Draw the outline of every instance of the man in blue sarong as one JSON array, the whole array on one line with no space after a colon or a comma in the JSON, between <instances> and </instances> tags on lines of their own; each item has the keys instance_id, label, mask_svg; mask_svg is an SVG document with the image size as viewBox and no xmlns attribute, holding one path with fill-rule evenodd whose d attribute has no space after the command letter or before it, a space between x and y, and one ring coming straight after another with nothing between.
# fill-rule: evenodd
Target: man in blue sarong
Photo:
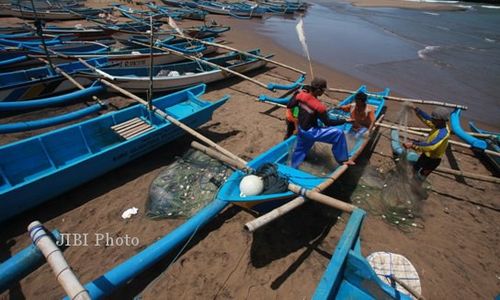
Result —
<instances>
[{"instance_id":1,"label":"man in blue sarong","mask_svg":"<svg viewBox=\"0 0 500 300\"><path fill-rule=\"evenodd\" d=\"M349 165L354 165L355 163L349 159L348 150L346 139L344 132L340 129L332 127L353 121L351 119L343 120L331 120L327 114L327 107L317 98L323 94L327 86L326 80L319 78L314 78L311 83L310 90L303 90L293 98L292 103L289 103L288 107L298 107L299 111L298 116L298 123L297 144L294 152L292 155L292 167L296 168L304 161L307 154L316 141L332 144L332 152L335 159L338 163ZM319 120L326 126L320 128Z\"/></svg>"}]
</instances>

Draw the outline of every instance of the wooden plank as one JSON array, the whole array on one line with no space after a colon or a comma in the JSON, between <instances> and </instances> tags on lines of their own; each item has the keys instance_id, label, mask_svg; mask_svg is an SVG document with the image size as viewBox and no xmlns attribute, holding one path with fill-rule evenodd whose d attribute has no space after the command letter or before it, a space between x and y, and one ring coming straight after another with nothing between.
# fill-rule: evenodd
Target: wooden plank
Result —
<instances>
[{"instance_id":1,"label":"wooden plank","mask_svg":"<svg viewBox=\"0 0 500 300\"><path fill-rule=\"evenodd\" d=\"M132 123L141 121L142 120L138 117L134 118L124 122L111 126L111 128L115 130Z\"/></svg>"}]
</instances>

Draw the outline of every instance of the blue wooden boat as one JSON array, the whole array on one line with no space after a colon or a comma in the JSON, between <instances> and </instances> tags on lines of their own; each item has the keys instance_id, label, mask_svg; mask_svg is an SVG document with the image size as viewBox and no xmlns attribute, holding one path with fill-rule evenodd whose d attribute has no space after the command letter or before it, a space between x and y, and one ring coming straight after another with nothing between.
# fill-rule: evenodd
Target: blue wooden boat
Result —
<instances>
[{"instance_id":1,"label":"blue wooden boat","mask_svg":"<svg viewBox=\"0 0 500 300\"><path fill-rule=\"evenodd\" d=\"M483 140L488 144L487 149L500 153L500 133L497 133L480 129L473 122L469 122L469 126L472 131L483 134L489 134L492 136ZM498 156L491 155L484 153L484 157L488 160L490 164L493 168L496 174L500 174L500 157Z\"/></svg>"},{"instance_id":2,"label":"blue wooden boat","mask_svg":"<svg viewBox=\"0 0 500 300\"><path fill-rule=\"evenodd\" d=\"M262 18L266 12L266 9L258 7L253 7L249 8L238 6L232 5L234 4L205 1L198 4L197 8L201 9L213 14L218 14L227 15L235 17L246 18L251 18L253 17L258 18Z\"/></svg>"},{"instance_id":3,"label":"blue wooden boat","mask_svg":"<svg viewBox=\"0 0 500 300\"><path fill-rule=\"evenodd\" d=\"M204 11L199 9L186 7L184 8L175 9L163 6L157 5L153 3L147 3L146 5L153 11L167 15L175 14L182 19L205 20L205 18L207 14L208 13Z\"/></svg>"},{"instance_id":4,"label":"blue wooden boat","mask_svg":"<svg viewBox=\"0 0 500 300\"><path fill-rule=\"evenodd\" d=\"M31 69L4 73L0 73L0 101L15 101L46 97L53 94L58 94L76 89L74 85L66 80L65 77L51 69L49 66L45 66ZM73 74L81 70L89 69L79 62L70 62L72 63L61 64L57 66L68 74ZM89 60L88 63L97 67L101 67L109 65L107 59L103 57ZM88 79L82 78L78 80L84 85L92 83Z\"/></svg>"},{"instance_id":5,"label":"blue wooden boat","mask_svg":"<svg viewBox=\"0 0 500 300\"><path fill-rule=\"evenodd\" d=\"M473 149L480 150L484 150L488 147L487 143L483 140L477 138L467 133L462 127L460 121L461 109L457 108L451 113L450 120L451 129L455 135L456 135L465 142L473 147Z\"/></svg>"},{"instance_id":6,"label":"blue wooden boat","mask_svg":"<svg viewBox=\"0 0 500 300\"><path fill-rule=\"evenodd\" d=\"M277 166L278 172L291 182L308 189L312 189L324 182L327 178L336 174L342 173L347 169L337 165L330 171L329 175L321 174L315 175L303 170L292 168L289 163L297 137L295 135L278 144L249 162L248 166L253 169L257 169L261 166L267 163L271 163ZM266 203L278 199L289 199L296 195L289 191L280 193L251 196L242 196L240 192L239 185L241 180L246 174L242 171L235 171L228 179L226 184L222 186L217 197L223 200L230 201L248 208L252 206L253 209L258 211L270 209ZM367 103L375 108L375 117L380 116L385 102L383 98L389 94L389 88L384 91L376 93L377 97L369 96ZM367 140L361 137L354 141L354 145L349 150L349 154L350 158L356 157L363 149L366 145ZM343 111L331 110L328 114L333 118L348 116ZM339 105L346 105L354 102L354 93L342 101ZM351 130L352 124L346 123L338 127L347 133ZM357 90L366 92L366 87L362 86Z\"/></svg>"},{"instance_id":7,"label":"blue wooden boat","mask_svg":"<svg viewBox=\"0 0 500 300\"><path fill-rule=\"evenodd\" d=\"M180 226L143 250L85 285L92 299L102 299L109 295L115 290L152 266L190 237L193 233L202 227L232 202L237 201L236 204L241 205L245 202L239 195L239 183L244 173L237 171L226 181L213 201ZM256 167L267 162L279 163L279 170L290 176L300 175L306 178L294 177L290 179L296 182L304 183L311 185L325 180L300 170L293 170L285 164L290 146L296 137L292 137L253 159L248 165L252 167ZM273 202L278 197L285 197L289 199L293 193L285 193L281 195L268 195L257 198L249 197L245 199L249 207L257 201ZM384 102L383 97L370 97L369 104L377 107L377 115L380 115ZM358 154L366 142L360 142L355 147ZM341 103L345 104L350 103L354 100L354 94ZM389 89L379 94L384 96L388 95ZM358 220L360 212L354 213ZM337 111L331 111L332 116L336 115ZM361 87L359 91L365 91L366 87Z\"/></svg>"},{"instance_id":8,"label":"blue wooden boat","mask_svg":"<svg viewBox=\"0 0 500 300\"><path fill-rule=\"evenodd\" d=\"M172 123L152 113L144 105L138 105L113 112L76 124L0 147L0 223L28 209L36 206L50 199L139 157L182 135L183 131ZM195 128L210 120L213 112L228 100L227 96L214 102L205 101L199 98L205 91L205 84L194 87L152 100L156 107L191 127Z\"/></svg>"},{"instance_id":9,"label":"blue wooden boat","mask_svg":"<svg viewBox=\"0 0 500 300\"><path fill-rule=\"evenodd\" d=\"M72 103L72 102L83 99L90 99L92 96L97 95L106 91L106 88L98 82L94 82L89 86L81 90L77 90L72 92L65 93L61 95L53 96L45 98L39 98L31 100L19 101L0 101L0 112L11 111L15 111L32 110L41 108L46 107Z\"/></svg>"},{"instance_id":10,"label":"blue wooden boat","mask_svg":"<svg viewBox=\"0 0 500 300\"><path fill-rule=\"evenodd\" d=\"M355 209L351 215L328 266L322 277L312 298L314 300L341 299L388 299L409 300L414 299L406 294L399 291L393 287L388 285L380 279L361 252L361 243L359 235L366 212L360 209Z\"/></svg>"}]
</instances>

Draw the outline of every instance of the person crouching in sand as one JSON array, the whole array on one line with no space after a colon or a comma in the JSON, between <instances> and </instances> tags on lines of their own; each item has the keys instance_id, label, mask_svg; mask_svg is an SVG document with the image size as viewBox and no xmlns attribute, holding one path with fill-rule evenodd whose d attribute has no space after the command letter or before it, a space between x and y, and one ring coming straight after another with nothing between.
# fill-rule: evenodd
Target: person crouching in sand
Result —
<instances>
[{"instance_id":1,"label":"person crouching in sand","mask_svg":"<svg viewBox=\"0 0 500 300\"><path fill-rule=\"evenodd\" d=\"M340 129L333 127L339 125L352 121L352 119L333 120L328 117L327 112L327 107L317 98L324 93L327 86L326 80L319 78L314 78L310 85L310 90L302 90L291 100L295 103L290 103L289 107L298 107L298 121L297 144L292 155L292 167L296 168L304 161L307 154L316 141L332 144L332 152L335 159L338 163L349 165L354 165L355 163L349 159L348 150L346 139L344 132ZM321 127L318 123L319 119L326 127Z\"/></svg>"},{"instance_id":2,"label":"person crouching in sand","mask_svg":"<svg viewBox=\"0 0 500 300\"><path fill-rule=\"evenodd\" d=\"M437 168L441 162L442 156L444 155L447 148L450 135L450 130L447 125L449 114L448 110L442 107L438 107L432 111L431 115L428 115L427 113L411 104L410 106L415 110L416 114L421 120L425 124L432 129L425 141L415 142L410 141L403 144L406 149L413 149L421 153L417 161L414 166L415 177L421 182Z\"/></svg>"}]
</instances>

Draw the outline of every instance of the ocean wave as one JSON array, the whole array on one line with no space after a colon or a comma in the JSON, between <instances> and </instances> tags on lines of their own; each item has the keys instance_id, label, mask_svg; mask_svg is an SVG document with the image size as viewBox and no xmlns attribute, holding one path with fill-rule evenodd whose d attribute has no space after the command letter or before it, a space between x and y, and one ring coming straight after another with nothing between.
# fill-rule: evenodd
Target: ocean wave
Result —
<instances>
[{"instance_id":1,"label":"ocean wave","mask_svg":"<svg viewBox=\"0 0 500 300\"><path fill-rule=\"evenodd\" d=\"M426 46L425 48L418 51L417 53L420 59L425 59L427 58L427 54L431 53L431 52L435 51L441 47L439 46Z\"/></svg>"},{"instance_id":2,"label":"ocean wave","mask_svg":"<svg viewBox=\"0 0 500 300\"><path fill-rule=\"evenodd\" d=\"M458 7L466 9L473 9L473 6L471 5L463 5L461 4L456 6Z\"/></svg>"},{"instance_id":3,"label":"ocean wave","mask_svg":"<svg viewBox=\"0 0 500 300\"><path fill-rule=\"evenodd\" d=\"M482 8L493 9L500 9L500 6L485 5L481 5Z\"/></svg>"},{"instance_id":4,"label":"ocean wave","mask_svg":"<svg viewBox=\"0 0 500 300\"><path fill-rule=\"evenodd\" d=\"M439 16L440 14L439 13L429 12L422 12L425 14L435 16Z\"/></svg>"},{"instance_id":5,"label":"ocean wave","mask_svg":"<svg viewBox=\"0 0 500 300\"><path fill-rule=\"evenodd\" d=\"M484 37L484 40L487 42L494 43L496 40Z\"/></svg>"}]
</instances>

